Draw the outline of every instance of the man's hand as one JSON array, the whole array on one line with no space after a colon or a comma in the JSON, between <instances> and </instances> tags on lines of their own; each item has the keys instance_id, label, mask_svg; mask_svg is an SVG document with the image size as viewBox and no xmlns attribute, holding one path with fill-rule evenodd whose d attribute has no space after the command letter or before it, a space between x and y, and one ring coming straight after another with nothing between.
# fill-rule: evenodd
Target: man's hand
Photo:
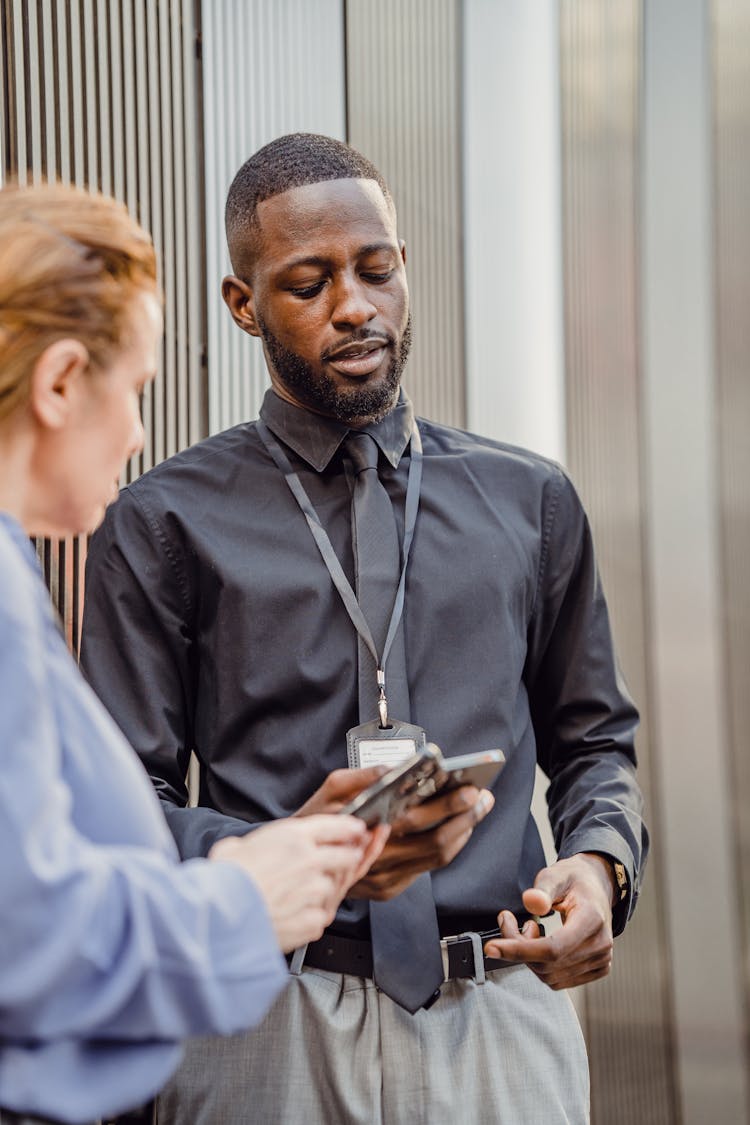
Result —
<instances>
[{"instance_id":1,"label":"man's hand","mask_svg":"<svg viewBox=\"0 0 750 1125\"><path fill-rule=\"evenodd\" d=\"M421 873L447 866L468 841L475 827L494 806L494 796L487 790L479 791L473 786L464 786L451 792L412 807L392 826L390 836L379 859L350 889L349 897L377 900L388 900L399 894ZM319 812L335 812L365 788L388 772L388 767L375 766L361 769L341 769L332 771L321 786L294 815L300 817Z\"/></svg>"},{"instance_id":2,"label":"man's hand","mask_svg":"<svg viewBox=\"0 0 750 1125\"><path fill-rule=\"evenodd\" d=\"M486 942L484 949L486 956L527 964L549 987L556 990L574 987L606 976L611 969L613 947L612 924L612 907L615 887L611 867L606 859L593 853L583 853L561 860L540 871L532 888L523 893L523 903L528 913L545 916L553 909L561 913L563 925L547 937L540 937L537 923L528 920L520 932L515 916L509 911L500 911L498 921L503 937Z\"/></svg>"},{"instance_id":3,"label":"man's hand","mask_svg":"<svg viewBox=\"0 0 750 1125\"><path fill-rule=\"evenodd\" d=\"M421 873L447 866L468 842L475 827L489 812L494 804L494 796L487 790L478 791L474 786L464 786L443 796L437 796L426 802L412 807L392 826L390 837L379 858L364 877L349 890L350 897L384 901L390 899L402 892Z\"/></svg>"},{"instance_id":4,"label":"man's hand","mask_svg":"<svg viewBox=\"0 0 750 1125\"><path fill-rule=\"evenodd\" d=\"M389 766L378 765L370 767L355 769L338 769L331 772L320 787L312 795L293 815L299 817L322 813L336 813L346 804L366 788L373 784L389 771Z\"/></svg>"},{"instance_id":5,"label":"man's hand","mask_svg":"<svg viewBox=\"0 0 750 1125\"><path fill-rule=\"evenodd\" d=\"M368 832L363 822L352 817L319 815L298 819L288 818L262 826L242 837L229 837L217 842L209 851L209 859L233 863L252 877L264 899L280 948L287 953L307 942L320 938L326 926L332 922L339 904L352 883L360 879L381 852L388 834L387 827Z\"/></svg>"}]
</instances>

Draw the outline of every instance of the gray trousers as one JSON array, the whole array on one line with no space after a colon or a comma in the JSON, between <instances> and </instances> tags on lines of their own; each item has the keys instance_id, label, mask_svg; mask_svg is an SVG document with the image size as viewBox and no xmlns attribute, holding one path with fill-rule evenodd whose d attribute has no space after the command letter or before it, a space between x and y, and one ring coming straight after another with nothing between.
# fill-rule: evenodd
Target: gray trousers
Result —
<instances>
[{"instance_id":1,"label":"gray trousers","mask_svg":"<svg viewBox=\"0 0 750 1125\"><path fill-rule=\"evenodd\" d=\"M434 1007L411 1016L383 995L369 980L307 968L290 983L259 1029L245 1035L192 1041L181 1067L157 1101L157 1125L457 1125L585 1125L589 1120L588 1064L581 1030L569 996L549 990L524 966L516 966L492 971L481 986L470 980L448 981Z\"/></svg>"}]
</instances>

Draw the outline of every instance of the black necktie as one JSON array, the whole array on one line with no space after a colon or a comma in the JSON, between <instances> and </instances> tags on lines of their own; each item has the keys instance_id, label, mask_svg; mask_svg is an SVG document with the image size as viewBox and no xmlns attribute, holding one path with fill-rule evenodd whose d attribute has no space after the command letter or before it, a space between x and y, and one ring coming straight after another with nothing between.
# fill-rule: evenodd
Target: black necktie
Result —
<instances>
[{"instance_id":1,"label":"black necktie","mask_svg":"<svg viewBox=\"0 0 750 1125\"><path fill-rule=\"evenodd\" d=\"M370 913L374 974L377 986L401 1006L413 1013L430 1001L444 979L438 926L429 873L421 874L404 892L388 902L370 902ZM369 434L351 431L344 445L354 465L355 479L352 509L352 527L358 601L370 628L377 652L381 655L397 591L400 572L400 557L397 532L391 501L377 473L378 446ZM398 720L409 722L410 708L402 621L387 659L386 684L389 714ZM367 645L359 639L359 722L368 722L378 717L376 667Z\"/></svg>"}]
</instances>

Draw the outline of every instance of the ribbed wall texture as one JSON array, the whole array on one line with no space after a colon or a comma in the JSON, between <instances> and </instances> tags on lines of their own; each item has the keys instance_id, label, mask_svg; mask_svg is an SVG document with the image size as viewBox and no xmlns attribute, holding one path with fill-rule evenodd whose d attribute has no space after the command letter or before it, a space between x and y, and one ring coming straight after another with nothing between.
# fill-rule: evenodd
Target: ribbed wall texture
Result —
<instances>
[{"instance_id":1,"label":"ribbed wall texture","mask_svg":"<svg viewBox=\"0 0 750 1125\"><path fill-rule=\"evenodd\" d=\"M47 175L112 191L151 229L162 261L167 322L161 375L144 403L148 443L131 476L206 433L254 416L267 381L258 346L236 330L219 296L220 279L227 270L223 229L224 196L233 173L249 154L274 136L297 128L345 136L379 165L394 191L407 250L416 332L406 381L421 413L461 426L465 419L462 220L460 0L206 0L0 0L0 141L3 174L33 181ZM586 1026L592 1064L593 1125L675 1125L679 1120L672 1043L671 984L661 900L665 886L652 743L651 679L642 544L644 511L639 333L639 104L642 10L639 0L560 0L564 265L568 462L591 514L626 676L645 716L638 752L655 843L639 912L616 948L616 973L586 991ZM750 720L750 592L748 588L750 444L750 225L746 218L750 189L750 16L744 0L706 0L714 36L717 328L721 522L729 715L733 747L735 825L739 851L742 937L750 1008L750 775L745 742ZM71 647L77 648L85 539L38 545ZM203 87L195 29L201 7ZM737 916L711 924L737 925Z\"/></svg>"},{"instance_id":2,"label":"ribbed wall texture","mask_svg":"<svg viewBox=\"0 0 750 1125\"><path fill-rule=\"evenodd\" d=\"M348 140L374 162L386 179L396 200L401 238L405 239L414 324L414 343L405 383L420 413L455 426L465 424L462 229L460 103L461 77L460 9L459 0L346 0Z\"/></svg>"},{"instance_id":3,"label":"ribbed wall texture","mask_svg":"<svg viewBox=\"0 0 750 1125\"><path fill-rule=\"evenodd\" d=\"M204 82L206 217L206 271L209 354L209 416L211 433L255 417L268 381L260 344L237 329L220 295L221 278L231 272L224 236L224 208L227 191L235 172L252 153L273 138L291 131L320 132L343 139L345 134L345 98L342 0L213 0L202 5Z\"/></svg>"},{"instance_id":4,"label":"ribbed wall texture","mask_svg":"<svg viewBox=\"0 0 750 1125\"><path fill-rule=\"evenodd\" d=\"M737 836L740 901L737 918L741 924L746 1012L750 1013L750 758L747 739L750 728L750 477L750 233L750 8L744 0L713 0L712 9L714 56L716 251L716 319L719 426L719 495L723 556L723 610L726 635L728 724L732 758L735 831Z\"/></svg>"},{"instance_id":5,"label":"ribbed wall texture","mask_svg":"<svg viewBox=\"0 0 750 1125\"><path fill-rule=\"evenodd\" d=\"M196 58L194 0L2 0L2 87L0 91L4 174L25 183L51 178L100 189L121 199L152 234L159 257L165 296L165 335L160 375L144 397L145 450L127 470L128 479L203 435L206 429L203 368L204 318ZM39 550L54 597L61 610L69 643L77 650L85 541L40 544Z\"/></svg>"},{"instance_id":6,"label":"ribbed wall texture","mask_svg":"<svg viewBox=\"0 0 750 1125\"><path fill-rule=\"evenodd\" d=\"M666 1125L677 1120L670 1041L669 982L664 918L660 906L659 826L652 781L642 545L642 499L640 486L637 285L640 14L638 0L564 0L561 8L562 161L568 463L590 513L624 672L644 718L638 743L641 775L655 847L637 915L615 947L615 973L587 991L585 1011L592 1075L592 1110L594 1125Z\"/></svg>"}]
</instances>

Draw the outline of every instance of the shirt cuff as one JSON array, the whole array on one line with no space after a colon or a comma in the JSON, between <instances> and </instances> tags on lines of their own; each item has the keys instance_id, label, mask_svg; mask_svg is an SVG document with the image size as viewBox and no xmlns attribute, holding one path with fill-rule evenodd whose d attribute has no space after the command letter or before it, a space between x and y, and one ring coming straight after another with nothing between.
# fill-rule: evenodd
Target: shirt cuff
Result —
<instances>
[{"instance_id":1,"label":"shirt cuff","mask_svg":"<svg viewBox=\"0 0 750 1125\"><path fill-rule=\"evenodd\" d=\"M609 860L612 865L615 884L619 896L612 908L612 917L613 937L622 933L635 908L640 891L640 887L633 857L625 841L617 833L605 830L576 834L565 841L558 854L559 859L569 858L580 853L595 853Z\"/></svg>"}]
</instances>

